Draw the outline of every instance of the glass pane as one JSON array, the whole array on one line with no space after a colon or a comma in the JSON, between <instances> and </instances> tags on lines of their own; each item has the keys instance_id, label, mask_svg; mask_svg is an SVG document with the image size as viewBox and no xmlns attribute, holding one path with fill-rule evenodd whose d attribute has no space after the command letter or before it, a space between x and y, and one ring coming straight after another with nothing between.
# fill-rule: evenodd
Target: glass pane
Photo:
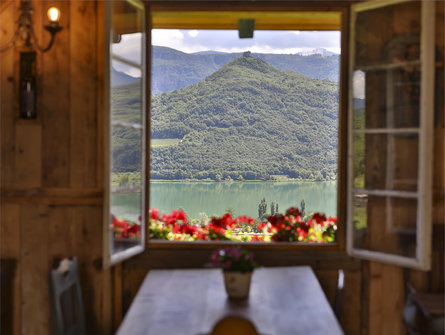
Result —
<instances>
[{"instance_id":1,"label":"glass pane","mask_svg":"<svg viewBox=\"0 0 445 335\"><path fill-rule=\"evenodd\" d=\"M142 33L143 29L142 20L142 11L125 1L114 1L113 4L112 37L112 43L111 47L112 57L115 56L122 58L130 62L140 66L142 65L142 57L143 51L141 47L142 45ZM133 69L135 72L133 76L138 78L140 75L140 70Z\"/></svg>"},{"instance_id":2,"label":"glass pane","mask_svg":"<svg viewBox=\"0 0 445 335\"><path fill-rule=\"evenodd\" d=\"M419 128L420 92L420 65L415 64L392 69L382 70L383 69L364 72L360 70L354 72L353 77L353 92L354 126L356 129L373 128Z\"/></svg>"},{"instance_id":3,"label":"glass pane","mask_svg":"<svg viewBox=\"0 0 445 335\"><path fill-rule=\"evenodd\" d=\"M420 59L420 43L421 21L420 11L421 1L405 3L358 12L356 19L357 24L355 30L355 62L356 68L361 68L373 65L377 65L394 64L415 61Z\"/></svg>"},{"instance_id":4,"label":"glass pane","mask_svg":"<svg viewBox=\"0 0 445 335\"><path fill-rule=\"evenodd\" d=\"M119 128L113 127L111 131L111 168L112 174L121 173L133 174L140 176L142 165L142 132L140 129L126 128ZM111 180L113 180L114 175L113 174Z\"/></svg>"},{"instance_id":5,"label":"glass pane","mask_svg":"<svg viewBox=\"0 0 445 335\"><path fill-rule=\"evenodd\" d=\"M353 201L353 246L357 249L365 249L402 256L412 257L416 257L416 242L417 200L404 198L376 196L361 194L355 194Z\"/></svg>"},{"instance_id":6,"label":"glass pane","mask_svg":"<svg viewBox=\"0 0 445 335\"><path fill-rule=\"evenodd\" d=\"M144 96L142 79L143 59L143 11L127 1L112 1L113 10L111 35L110 58L110 168L111 175L110 180L110 240L111 254L114 255L129 248L141 245L144 229L143 225L144 219L144 159L145 155L144 136Z\"/></svg>"},{"instance_id":7,"label":"glass pane","mask_svg":"<svg viewBox=\"0 0 445 335\"><path fill-rule=\"evenodd\" d=\"M119 124L136 125L134 124L142 125L142 83L141 78L132 77L116 70L118 69L121 62L113 60L111 63L112 64L111 81L111 120L112 124L118 123Z\"/></svg>"},{"instance_id":8,"label":"glass pane","mask_svg":"<svg viewBox=\"0 0 445 335\"><path fill-rule=\"evenodd\" d=\"M415 134L403 135L369 134L357 133L354 136L354 187L372 190L387 190L410 191L416 191L418 186L418 146L418 136Z\"/></svg>"},{"instance_id":9,"label":"glass pane","mask_svg":"<svg viewBox=\"0 0 445 335\"><path fill-rule=\"evenodd\" d=\"M111 193L111 224L112 228L111 232L112 236L112 254L131 246L139 245L141 237L141 215L143 206L142 201L142 192L137 188L120 193Z\"/></svg>"}]
</instances>

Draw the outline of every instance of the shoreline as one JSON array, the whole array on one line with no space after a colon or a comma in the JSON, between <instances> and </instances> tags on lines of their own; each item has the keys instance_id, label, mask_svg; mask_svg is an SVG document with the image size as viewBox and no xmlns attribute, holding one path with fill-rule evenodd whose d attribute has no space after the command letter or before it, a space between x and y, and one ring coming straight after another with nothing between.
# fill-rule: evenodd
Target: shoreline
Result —
<instances>
[{"instance_id":1,"label":"shoreline","mask_svg":"<svg viewBox=\"0 0 445 335\"><path fill-rule=\"evenodd\" d=\"M235 183L328 183L326 182L333 183L337 183L337 180L299 180L295 179L283 180L242 180L244 181L237 180L223 181L205 180L183 179L176 180L156 179L150 179L150 183L154 182L159 183L228 183L226 184Z\"/></svg>"}]
</instances>

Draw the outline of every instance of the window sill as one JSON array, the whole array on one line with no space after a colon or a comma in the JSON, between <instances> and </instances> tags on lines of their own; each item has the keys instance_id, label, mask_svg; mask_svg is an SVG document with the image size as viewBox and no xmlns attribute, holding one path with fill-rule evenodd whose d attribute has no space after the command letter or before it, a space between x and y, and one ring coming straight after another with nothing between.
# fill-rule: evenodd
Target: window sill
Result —
<instances>
[{"instance_id":1,"label":"window sill","mask_svg":"<svg viewBox=\"0 0 445 335\"><path fill-rule=\"evenodd\" d=\"M324 250L328 251L335 250L344 250L338 242L326 243L298 242L244 242L222 241L194 241L192 242L186 241L149 240L147 244L147 249L166 249L164 248L173 249L202 249L211 250L222 247L229 246L238 246L244 248L255 250Z\"/></svg>"}]
</instances>

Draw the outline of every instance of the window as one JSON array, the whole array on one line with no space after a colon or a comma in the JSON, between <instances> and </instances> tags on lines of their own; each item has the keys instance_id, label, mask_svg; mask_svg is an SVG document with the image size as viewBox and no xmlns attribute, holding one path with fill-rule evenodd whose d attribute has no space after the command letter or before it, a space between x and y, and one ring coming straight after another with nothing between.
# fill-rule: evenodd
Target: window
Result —
<instances>
[{"instance_id":1,"label":"window","mask_svg":"<svg viewBox=\"0 0 445 335\"><path fill-rule=\"evenodd\" d=\"M152 71L150 182L150 206L165 214L165 218L151 225L151 238L184 240L281 241L334 242L337 215L338 111L340 56L340 31L319 31L255 30L253 38L240 39L238 30L176 30L152 29ZM278 234L272 220L267 224L267 217L279 212L284 214L289 207L300 207L304 221L294 233ZM181 207L187 216L187 223L167 214ZM310 218L310 213L323 212L327 218L317 226ZM219 217L226 215L227 220L211 219L215 215ZM321 48L331 45L334 52ZM214 227L212 222L223 227Z\"/></svg>"},{"instance_id":2,"label":"window","mask_svg":"<svg viewBox=\"0 0 445 335\"><path fill-rule=\"evenodd\" d=\"M244 171L227 168L219 170L210 168L199 170L201 166L195 167L198 160L188 160L186 168L177 166L169 169L170 163L166 164L166 157L172 160L174 155L176 161L181 163L186 160L180 155L175 156L189 141L191 145L197 141L195 137L199 135L191 132L181 133L184 129L180 127L162 127L160 120L164 121L168 112L176 108L182 108L182 118L190 118L189 110L194 108L186 104L183 97L179 97L179 93L175 91L165 96L154 96L152 100L151 113L151 143L154 148L151 153L151 175L150 205L154 207L161 207L161 212L167 214L172 208L162 208L162 189L170 189L165 191L168 198L181 198L179 202L170 204L174 209L179 205L185 205L184 197L180 196L181 188L187 188L191 194L196 195L191 184L165 183L165 179L187 179L200 181L199 185L201 196L199 200L202 204L209 201L207 194L212 194L212 181L228 180L228 182L218 183L222 193L230 193L230 188L236 188L239 180L243 180L243 185L246 189L251 186L246 180L275 178L280 179L293 178L310 179L305 175L305 171L288 171L284 172L278 171L274 174L269 174L250 176ZM263 30L291 30L295 29L310 30L340 30L342 11L322 12L300 12L296 10L287 12L229 12L207 11L201 11L180 12L164 10L151 10L152 28L170 28L193 29L183 33L190 34L201 34L200 29L230 29L237 28L239 19L248 18L255 18L255 34L260 34ZM266 199L267 207L262 201L262 196L258 195L258 199L252 200L246 205L247 199L242 199L243 205L237 208L227 208L231 203L223 204L217 210L204 208L195 210L191 218L201 222L200 212L205 211L208 217L213 214L222 215L228 210L235 209L235 216L247 214L253 217L258 217L259 207L266 207L265 213L273 214L272 201L276 205L274 197ZM152 54L152 77L160 68L166 78L170 74L165 65L171 58L178 55L167 55L168 51L153 47ZM177 67L183 72L176 77L181 81L188 80L190 63ZM323 171L319 176L312 176L312 179L326 180L335 177L335 173ZM322 189L317 190L321 193L317 200L324 195L331 194L336 198L338 190L335 185L330 190ZM253 61L258 57L247 48L238 55L243 56ZM152 94L162 92L160 85L165 83L152 80ZM341 210L337 212L338 202L334 201L331 210L331 215L342 215ZM225 128L221 124L228 120L207 120L218 127ZM317 206L314 201L308 203L308 211L317 210ZM291 205L278 202L282 213ZM302 199L297 197L292 202L292 206L299 206ZM164 237L162 228L151 237ZM157 33L152 31L152 44L156 45ZM337 104L340 97L337 85L335 90ZM171 105L166 102L167 97L176 100ZM219 108L214 99L211 108ZM337 156L332 159L337 170ZM196 123L189 128L197 129L200 125ZM214 38L219 39L217 32L212 31ZM202 142L213 140L204 136ZM191 202L192 196L186 196L185 200ZM333 135L336 141L338 134L337 129ZM157 53L162 53L165 58L157 57ZM251 210L247 213L245 209L250 204ZM202 96L210 96L212 92L206 92ZM196 120L187 120L189 126ZM226 137L217 140L222 144ZM220 62L224 55L219 55L218 60ZM156 182L157 179L164 179L164 182ZM342 183L341 172L338 183ZM197 92L197 100L202 92ZM210 54L205 51L202 56ZM214 154L215 160L220 157ZM208 80L215 79L211 75ZM279 37L279 31L274 31ZM226 157L225 162L231 161ZM186 88L192 90L191 85ZM224 112L228 108L221 108ZM337 113L338 107L334 107ZM184 208L188 214L188 208Z\"/></svg>"},{"instance_id":3,"label":"window","mask_svg":"<svg viewBox=\"0 0 445 335\"><path fill-rule=\"evenodd\" d=\"M109 189L106 210L106 235L110 243L104 243L108 253L107 261L113 263L131 256L143 250L145 241L145 177L146 173L145 164L145 128L146 119L145 96L145 32L144 9L142 2L132 0L108 2L106 7L109 12L107 16L112 20L109 24L109 88L109 117L106 127L109 150L108 181ZM131 191L130 205L126 204L121 195ZM125 104L121 104L122 96L128 97ZM132 145L128 146L129 141Z\"/></svg>"},{"instance_id":4,"label":"window","mask_svg":"<svg viewBox=\"0 0 445 335\"><path fill-rule=\"evenodd\" d=\"M354 256L428 270L430 261L432 153L434 78L434 2L397 2L380 4L368 3L353 6L352 16L351 71L352 94L349 101L349 141L348 234L348 250Z\"/></svg>"},{"instance_id":5,"label":"window","mask_svg":"<svg viewBox=\"0 0 445 335\"><path fill-rule=\"evenodd\" d=\"M110 38L109 61L110 80L109 115L107 130L109 141L109 187L107 206L112 217L105 215L105 231L110 243L106 245L108 258L113 263L128 258L144 249L144 230L146 219L144 214L148 212L148 197L144 194L150 185L146 180L147 173L145 166L149 156L145 146L147 136L145 98L150 93L150 83L145 83L146 72L144 51L149 39L145 40L143 6L137 1L127 0L107 3L108 15L112 19L109 23ZM256 29L313 30L341 30L342 7L338 11L302 12L293 8L286 12L266 12L182 11L171 11L155 10L150 12L152 28L168 28L177 27L187 29L207 29L211 27L217 29L233 29L237 27L239 18L254 16ZM337 177L339 187L332 191L334 196L339 195L339 199L343 199L344 180L341 169ZM178 144L177 138L172 144L173 138L160 138L152 141L152 146L165 146ZM331 206L338 216L344 216L343 207L345 202L340 200ZM331 248L342 248L342 224L340 224L338 243L332 244ZM344 110L340 110L338 128L344 130ZM343 100L344 93L338 91L336 86L335 99ZM341 163L345 154L340 148L338 158ZM135 145L128 146L120 140L128 140ZM130 45L130 41L136 41L136 48ZM122 95L125 97L125 104L120 103ZM322 80L313 85L323 85ZM342 46L346 45L342 36ZM247 52L245 58L251 58ZM284 178L280 174L275 178ZM341 141L337 147L342 148Z\"/></svg>"}]
</instances>

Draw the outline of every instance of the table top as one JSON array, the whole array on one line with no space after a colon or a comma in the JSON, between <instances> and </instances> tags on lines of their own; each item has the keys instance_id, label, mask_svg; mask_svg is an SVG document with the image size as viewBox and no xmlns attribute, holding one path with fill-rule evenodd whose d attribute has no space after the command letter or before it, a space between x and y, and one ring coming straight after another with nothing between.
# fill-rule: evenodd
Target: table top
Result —
<instances>
[{"instance_id":1,"label":"table top","mask_svg":"<svg viewBox=\"0 0 445 335\"><path fill-rule=\"evenodd\" d=\"M229 315L239 315L250 319L261 334L268 335L336 335L344 334L328 302L312 269L307 266L292 267L262 268L254 270L249 298L243 301L229 300L226 295L221 269L163 270L151 270L145 279L117 333L121 335L148 335L152 334L175 335L194 335L209 334L214 324L223 317Z\"/></svg>"}]
</instances>

